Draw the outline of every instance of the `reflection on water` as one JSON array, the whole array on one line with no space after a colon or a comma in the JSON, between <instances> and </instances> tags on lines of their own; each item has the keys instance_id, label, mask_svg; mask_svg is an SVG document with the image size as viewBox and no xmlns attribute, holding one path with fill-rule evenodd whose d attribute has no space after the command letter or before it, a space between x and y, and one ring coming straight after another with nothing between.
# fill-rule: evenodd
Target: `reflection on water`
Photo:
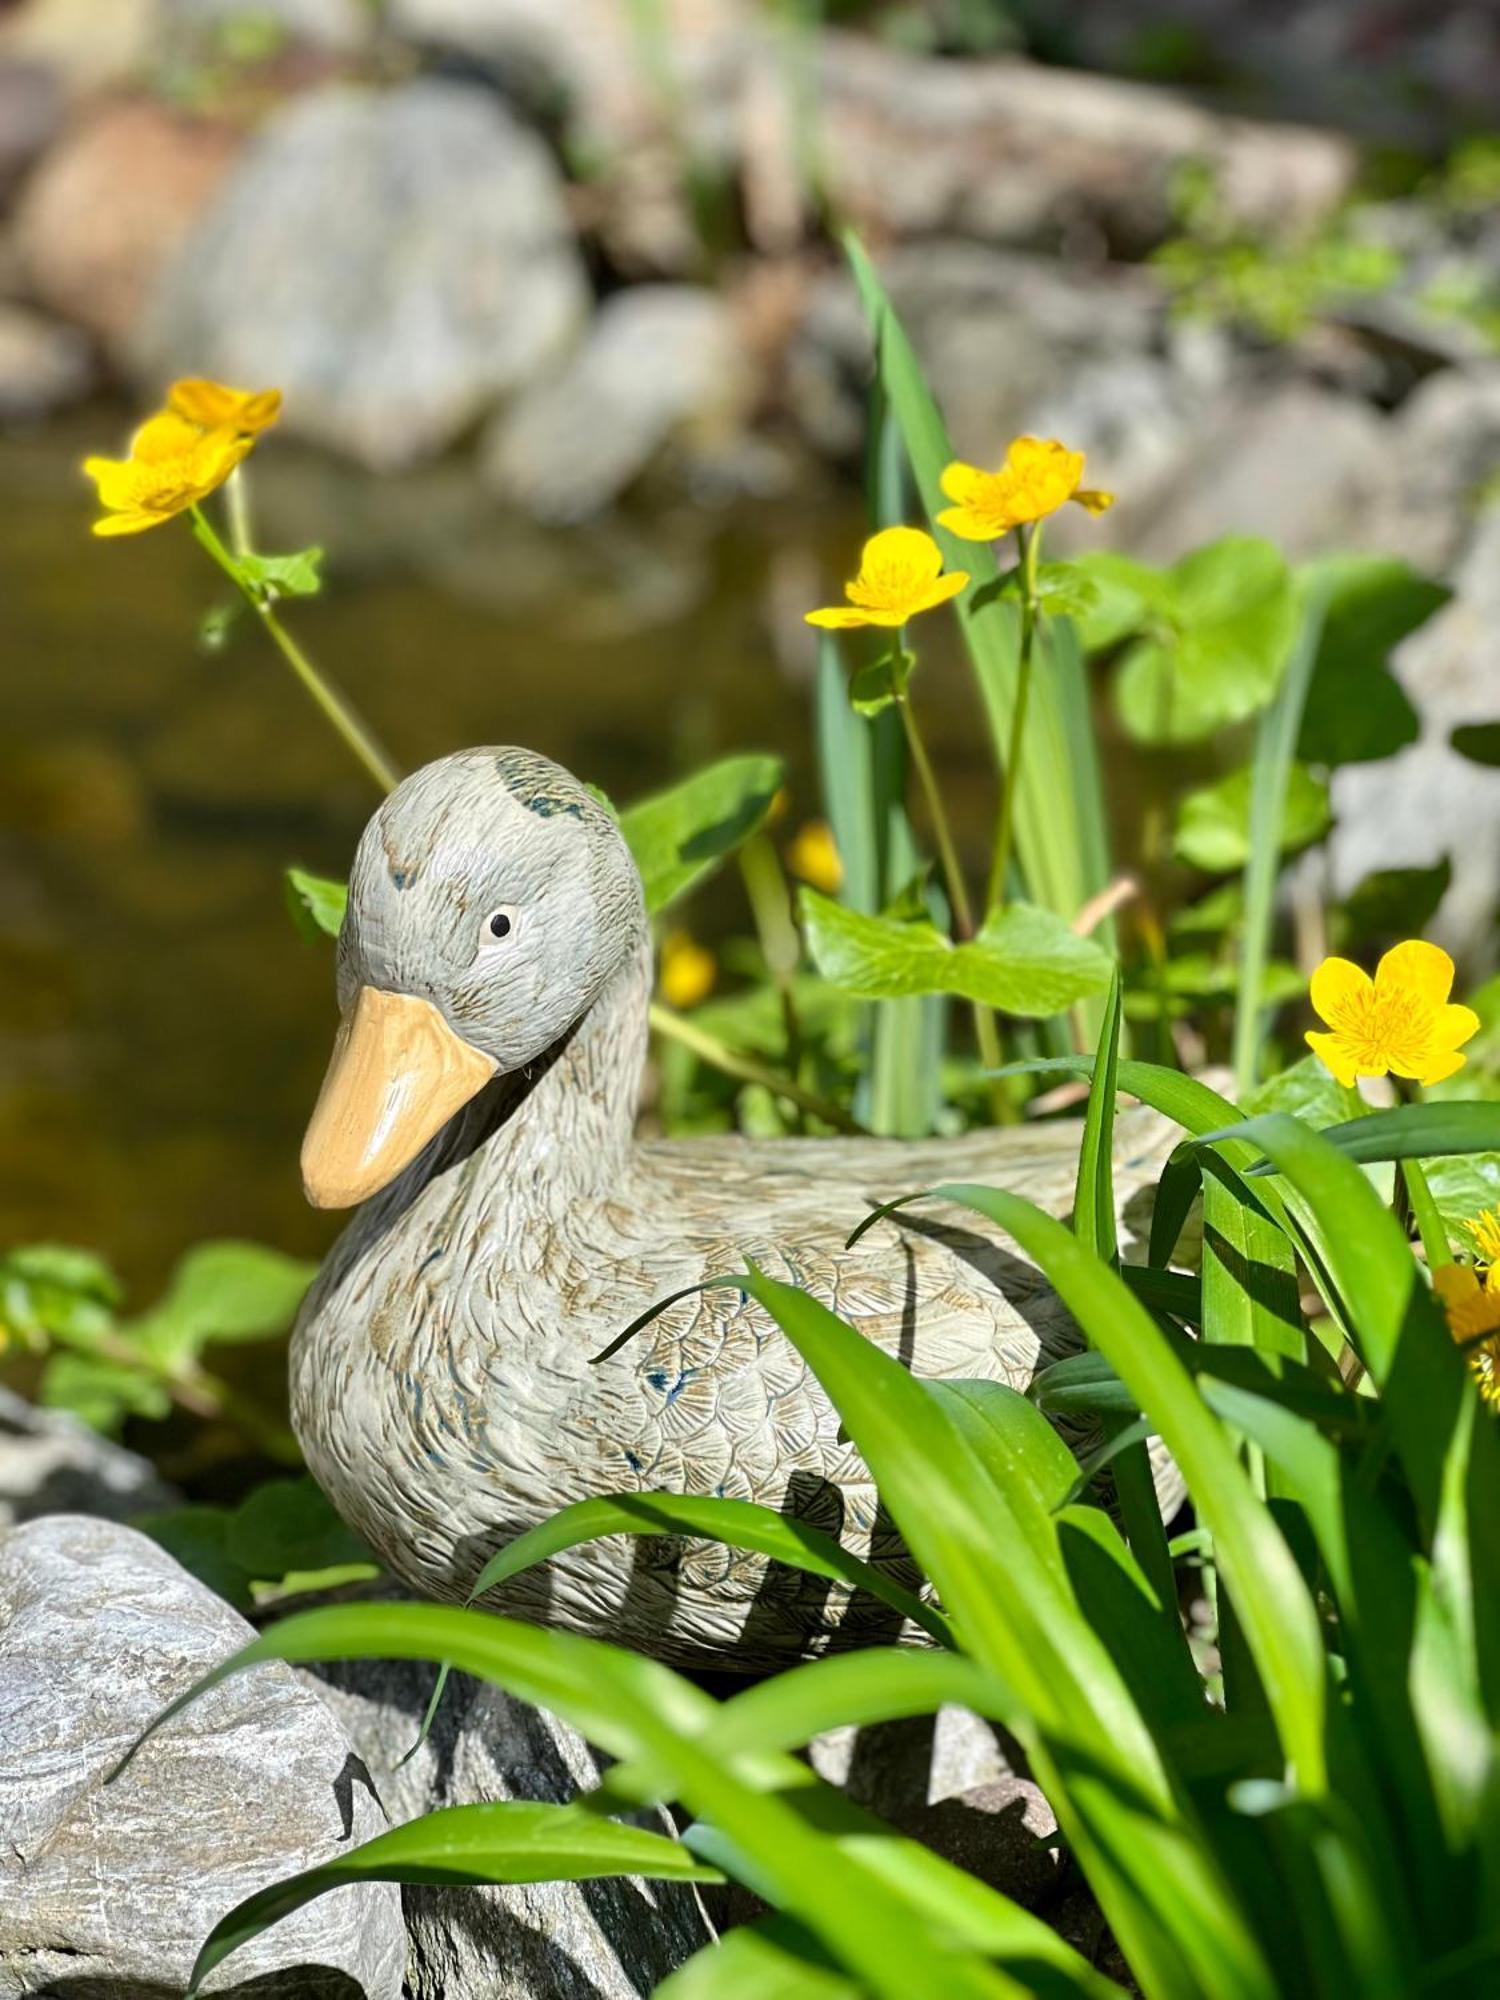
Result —
<instances>
[{"instance_id":1,"label":"reflection on water","mask_svg":"<svg viewBox=\"0 0 1500 2000\"><path fill-rule=\"evenodd\" d=\"M91 542L79 452L120 428L112 412L67 434L0 442L0 693L0 1241L43 1237L92 1243L114 1259L140 1298L189 1241L233 1232L316 1253L335 1225L303 1207L294 1166L301 1125L317 1087L333 1021L329 954L298 939L284 912L280 876L286 862L339 873L372 801L364 780L253 631L212 657L192 637L215 586L203 558L176 525L130 541ZM329 544L331 589L322 601L295 609L297 627L408 765L469 742L514 741L542 749L625 800L715 753L756 746L790 756L795 811L815 811L804 684L812 653L797 615L845 565L860 531L854 505L819 492L729 508L675 506L583 532L546 531L500 516L457 471L399 484L365 481L279 448L256 465L262 545ZM937 737L948 740L976 834L983 822L987 760L963 678L941 661L929 683ZM728 885L705 925L735 920Z\"/></svg>"}]
</instances>

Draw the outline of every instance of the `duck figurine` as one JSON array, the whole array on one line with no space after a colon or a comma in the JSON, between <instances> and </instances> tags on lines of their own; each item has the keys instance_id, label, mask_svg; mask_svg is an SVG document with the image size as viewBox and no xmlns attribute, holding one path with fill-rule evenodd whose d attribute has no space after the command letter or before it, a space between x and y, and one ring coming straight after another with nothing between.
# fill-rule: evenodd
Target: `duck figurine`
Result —
<instances>
[{"instance_id":1,"label":"duck figurine","mask_svg":"<svg viewBox=\"0 0 1500 2000\"><path fill-rule=\"evenodd\" d=\"M429 1597L463 1602L491 1554L565 1505L591 1496L650 1490L747 1498L813 1521L871 1560L904 1567L866 1471L811 1372L768 1315L730 1289L682 1297L605 1361L593 1359L654 1303L752 1259L773 1276L801 1285L918 1374L1026 1385L1038 1368L1078 1347L1075 1325L1040 1273L996 1232L915 1217L883 1221L847 1250L844 1238L876 1203L948 1179L1008 1184L1062 1214L1072 1201L1079 1127L1068 1122L927 1140L635 1136L654 963L640 875L610 811L562 767L526 750L485 747L447 756L410 775L378 809L360 840L336 954L341 1028L302 1151L305 1192L318 1207L359 1208L308 1295L291 1344L292 1418L309 1466L343 1517L402 1579ZM513 1579L486 1601L510 1614L611 1638L680 1665L756 1672L846 1644L895 1637L884 1604L716 1544L615 1536L572 1549ZM1117 1121L1121 1201L1153 1181L1178 1132L1151 1112L1131 1109Z\"/></svg>"}]
</instances>

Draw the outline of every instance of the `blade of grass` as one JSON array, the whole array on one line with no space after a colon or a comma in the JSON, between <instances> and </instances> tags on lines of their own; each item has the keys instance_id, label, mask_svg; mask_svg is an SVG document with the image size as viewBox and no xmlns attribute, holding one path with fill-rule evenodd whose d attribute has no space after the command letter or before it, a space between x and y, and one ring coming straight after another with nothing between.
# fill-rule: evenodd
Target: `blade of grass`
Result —
<instances>
[{"instance_id":1,"label":"blade of grass","mask_svg":"<svg viewBox=\"0 0 1500 2000\"><path fill-rule=\"evenodd\" d=\"M515 1538L485 1564L469 1595L471 1603L529 1568L573 1547L616 1534L698 1537L767 1556L799 1571L837 1581L875 1596L948 1647L954 1643L945 1620L916 1595L846 1550L831 1536L805 1522L753 1502L736 1499L682 1495L669 1492L643 1492L595 1496L563 1508L536 1527Z\"/></svg>"},{"instance_id":2,"label":"blade of grass","mask_svg":"<svg viewBox=\"0 0 1500 2000\"><path fill-rule=\"evenodd\" d=\"M1305 590L1300 623L1276 696L1260 718L1253 752L1248 852L1244 876L1244 907L1233 1043L1233 1060L1237 1092L1242 1095L1255 1083L1265 1015L1260 1001L1269 954L1275 890L1282 850L1282 828L1288 785L1323 626L1327 590L1314 585Z\"/></svg>"},{"instance_id":3,"label":"blade of grass","mask_svg":"<svg viewBox=\"0 0 1500 2000\"><path fill-rule=\"evenodd\" d=\"M215 1925L198 1954L189 1983L190 1997L225 1958L276 1922L331 1890L361 1882L469 1885L583 1880L625 1875L672 1881L723 1882L723 1876L677 1841L662 1834L594 1815L574 1805L506 1801L446 1807L360 1844L330 1862L274 1883L240 1902Z\"/></svg>"}]
</instances>

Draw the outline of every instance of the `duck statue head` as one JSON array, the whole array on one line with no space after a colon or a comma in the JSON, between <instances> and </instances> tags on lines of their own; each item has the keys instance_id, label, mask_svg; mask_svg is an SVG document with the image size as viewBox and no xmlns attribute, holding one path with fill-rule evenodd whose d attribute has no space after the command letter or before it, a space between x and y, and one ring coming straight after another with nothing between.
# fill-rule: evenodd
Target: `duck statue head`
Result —
<instances>
[{"instance_id":1,"label":"duck statue head","mask_svg":"<svg viewBox=\"0 0 1500 2000\"><path fill-rule=\"evenodd\" d=\"M301 1154L308 1201L321 1208L352 1208L388 1186L471 1099L497 1076L522 1073L557 1046L647 941L640 874L612 815L592 792L555 764L523 750L486 748L444 757L405 780L372 817L357 848L336 959L341 1028Z\"/></svg>"}]
</instances>

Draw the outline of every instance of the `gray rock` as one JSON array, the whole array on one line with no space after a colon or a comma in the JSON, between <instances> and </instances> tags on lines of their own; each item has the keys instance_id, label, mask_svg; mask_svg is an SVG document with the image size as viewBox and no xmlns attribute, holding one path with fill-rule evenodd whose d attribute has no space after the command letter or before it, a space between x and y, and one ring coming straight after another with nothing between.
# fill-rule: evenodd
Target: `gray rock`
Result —
<instances>
[{"instance_id":1,"label":"gray rock","mask_svg":"<svg viewBox=\"0 0 1500 2000\"><path fill-rule=\"evenodd\" d=\"M1332 798L1337 822L1330 846L1335 893L1344 894L1369 871L1432 864L1446 853L1453 862L1453 879L1429 933L1475 972L1494 963L1494 920L1500 900L1500 770L1475 765L1449 747L1449 733L1460 724L1493 719L1500 676L1500 507L1492 507L1480 517L1452 578L1455 594L1450 603L1399 648L1392 663L1421 718L1421 737L1392 760L1342 769L1333 777Z\"/></svg>"},{"instance_id":2,"label":"gray rock","mask_svg":"<svg viewBox=\"0 0 1500 2000\"><path fill-rule=\"evenodd\" d=\"M1352 184L1356 158L1348 141L1326 132L1218 116L1169 91L1109 77L1009 60L951 62L923 59L864 36L831 33L822 38L819 146L826 176L825 194L836 211L872 231L910 237L949 232L999 244L1062 243L1076 249L1101 239L1135 251L1160 239L1170 229L1172 176L1185 159L1210 165L1227 213L1239 226L1278 233L1306 228L1333 209Z\"/></svg>"},{"instance_id":3,"label":"gray rock","mask_svg":"<svg viewBox=\"0 0 1500 2000\"><path fill-rule=\"evenodd\" d=\"M1265 535L1295 560L1341 548L1369 546L1370 513L1393 479L1387 421L1365 405L1311 385L1291 382L1229 397L1200 426L1189 450L1165 471L1155 488L1127 490L1108 521L1111 540L1150 561L1169 561L1210 540L1229 533Z\"/></svg>"},{"instance_id":4,"label":"gray rock","mask_svg":"<svg viewBox=\"0 0 1500 2000\"><path fill-rule=\"evenodd\" d=\"M501 399L542 375L573 342L583 323L589 296L555 169L543 146L485 92L469 85L420 80L389 91L339 88L295 102L270 122L196 226L162 281L134 354L148 380L186 371L282 386L286 427L384 470L409 464L442 451Z\"/></svg>"},{"instance_id":5,"label":"gray rock","mask_svg":"<svg viewBox=\"0 0 1500 2000\"><path fill-rule=\"evenodd\" d=\"M1009 440L1073 390L1089 371L1127 369L1147 380L1147 401L1181 400L1177 386L1153 351L1161 341L1162 301L1154 285L1139 273L1116 269L1074 270L1045 259L949 239L905 247L882 261L881 275L948 421L950 433L965 458L997 463ZM862 446L869 371L869 332L852 283L841 273L832 273L814 286L787 360L787 395L804 432L824 452L853 456ZM1114 465L1090 466L1090 476L1116 476Z\"/></svg>"},{"instance_id":6,"label":"gray rock","mask_svg":"<svg viewBox=\"0 0 1500 2000\"><path fill-rule=\"evenodd\" d=\"M136 1734L176 1693L251 1636L242 1619L147 1539L110 1522L63 1515L14 1529L0 1541L0 2000L42 1993L91 2000L163 2000L182 1991L197 1950L213 1923L246 1894L378 1832L385 1821L327 1706L281 1665L261 1667L220 1687L154 1738L113 1785L102 1782ZM251 1980L259 2000L399 2000L406 1954L396 1889L371 1884L320 1899L242 1949L218 1970L208 1991L244 1991Z\"/></svg>"},{"instance_id":7,"label":"gray rock","mask_svg":"<svg viewBox=\"0 0 1500 2000\"><path fill-rule=\"evenodd\" d=\"M64 115L64 98L60 79L50 65L38 61L8 60L0 53L0 208L4 208L27 169L59 133Z\"/></svg>"},{"instance_id":8,"label":"gray rock","mask_svg":"<svg viewBox=\"0 0 1500 2000\"><path fill-rule=\"evenodd\" d=\"M117 1520L177 1504L181 1495L160 1479L148 1461L101 1436L65 1412L39 1409L0 1386L0 1530L41 1516L76 1512Z\"/></svg>"},{"instance_id":9,"label":"gray rock","mask_svg":"<svg viewBox=\"0 0 1500 2000\"><path fill-rule=\"evenodd\" d=\"M750 371L728 308L712 291L687 286L647 285L619 292L606 302L581 350L556 375L522 395L496 421L483 450L483 470L496 491L543 520L574 520L608 507L674 438L703 453L728 446L736 438L746 413L751 385Z\"/></svg>"},{"instance_id":10,"label":"gray rock","mask_svg":"<svg viewBox=\"0 0 1500 2000\"><path fill-rule=\"evenodd\" d=\"M711 1938L696 1891L689 1885L603 1880L484 1888L414 1887L402 1892L410 1943L408 2000L630 2000L649 1993L673 1968ZM346 1735L373 1774L391 1818L402 1821L444 1805L505 1798L565 1802L597 1781L600 1766L582 1739L562 1722L465 1676L453 1675L428 1741L408 1763L393 1769L416 1737L436 1671L420 1662L363 1661L319 1667L317 1684L338 1715Z\"/></svg>"},{"instance_id":11,"label":"gray rock","mask_svg":"<svg viewBox=\"0 0 1500 2000\"><path fill-rule=\"evenodd\" d=\"M179 47L183 36L211 35L251 18L280 32L287 39L342 53L356 52L369 43L375 27L375 10L364 0L254 0L253 7L244 0L160 0L158 33L165 49Z\"/></svg>"},{"instance_id":12,"label":"gray rock","mask_svg":"<svg viewBox=\"0 0 1500 2000\"><path fill-rule=\"evenodd\" d=\"M96 384L97 374L88 339L78 331L19 306L0 302L0 427L29 425L86 398Z\"/></svg>"},{"instance_id":13,"label":"gray rock","mask_svg":"<svg viewBox=\"0 0 1500 2000\"><path fill-rule=\"evenodd\" d=\"M1434 374L1410 395L1392 422L1389 449L1400 478L1392 482L1369 526L1371 546L1401 552L1418 567L1443 575L1460 559L1474 529L1476 513L1500 463L1500 361L1483 366Z\"/></svg>"}]
</instances>

